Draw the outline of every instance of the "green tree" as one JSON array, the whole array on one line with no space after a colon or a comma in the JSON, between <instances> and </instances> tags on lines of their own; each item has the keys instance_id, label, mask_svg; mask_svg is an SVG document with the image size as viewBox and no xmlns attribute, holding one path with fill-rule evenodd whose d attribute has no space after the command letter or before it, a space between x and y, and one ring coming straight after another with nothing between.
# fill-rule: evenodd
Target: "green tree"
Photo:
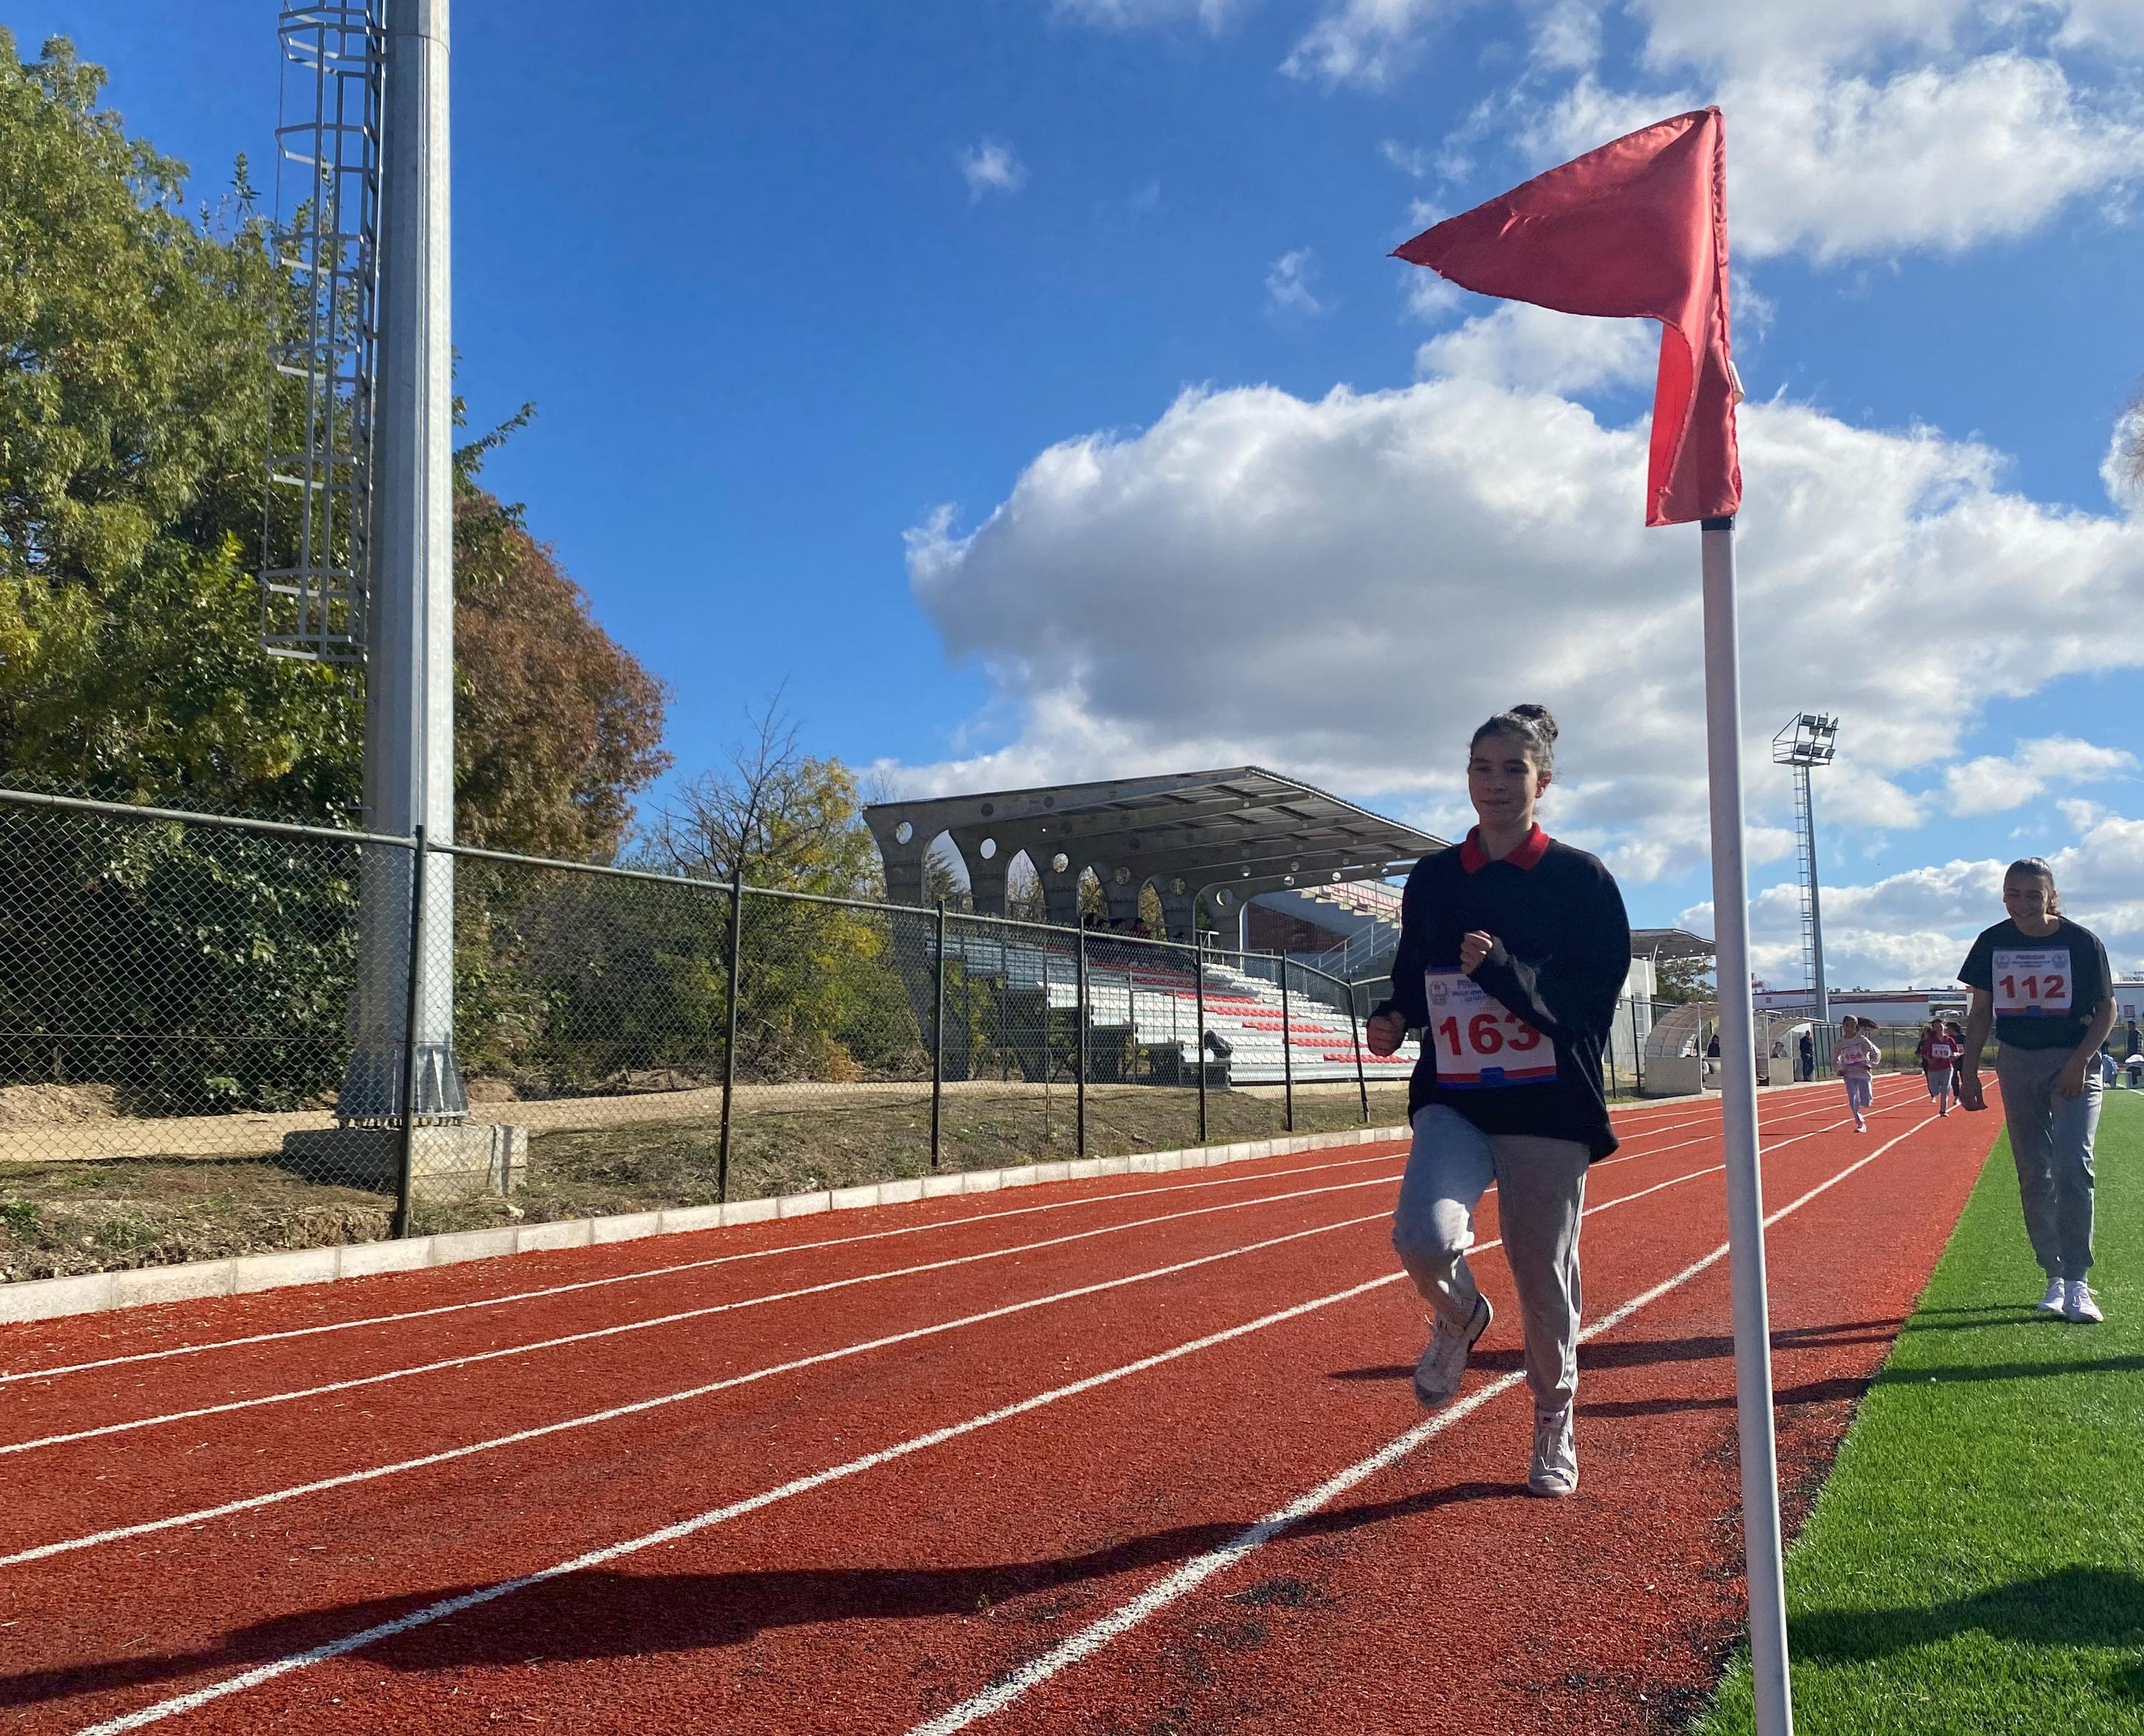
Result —
<instances>
[{"instance_id":1,"label":"green tree","mask_svg":"<svg viewBox=\"0 0 2144 1736\"><path fill-rule=\"evenodd\" d=\"M196 224L181 210L184 166L127 135L118 116L96 107L104 75L57 37L28 65L0 30L0 756L17 772L138 799L323 812L349 806L360 759L361 697L348 672L269 659L255 647L269 346L287 311L284 285L243 188Z\"/></svg>"},{"instance_id":2,"label":"green tree","mask_svg":"<svg viewBox=\"0 0 2144 1736\"><path fill-rule=\"evenodd\" d=\"M27 64L0 29L0 761L11 776L137 801L329 819L355 815L362 790L362 671L270 657L258 647L266 449L276 378L269 359L296 305L239 166L230 197L191 218L182 206L186 167L127 134L120 116L97 105L105 75L57 37ZM604 633L553 557L475 478L483 455L527 418L527 411L457 454L457 826L464 836L498 847L584 857L613 854L629 826L631 798L663 770L662 686Z\"/></svg>"}]
</instances>

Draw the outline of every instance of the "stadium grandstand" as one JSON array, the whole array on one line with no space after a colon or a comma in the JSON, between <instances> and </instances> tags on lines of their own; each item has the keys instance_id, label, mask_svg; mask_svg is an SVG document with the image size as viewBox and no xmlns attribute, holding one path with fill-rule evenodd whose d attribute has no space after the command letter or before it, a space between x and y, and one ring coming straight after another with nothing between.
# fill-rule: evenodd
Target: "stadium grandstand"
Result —
<instances>
[{"instance_id":1,"label":"stadium grandstand","mask_svg":"<svg viewBox=\"0 0 2144 1736\"><path fill-rule=\"evenodd\" d=\"M1086 1034L1108 1077L1178 1084L1203 1065L1210 1084L1256 1085L1405 1077L1418 1051L1412 1040L1392 1058L1371 1056L1362 1024L1385 990L1399 935L1401 891L1391 880L1448 842L1278 773L1250 766L1135 779L1101 781L873 804L865 816L881 854L891 902L923 905L932 853L965 869L975 915L1003 919L1015 866L1024 856L1042 888L1047 924L956 925L944 943L964 982L989 985L1000 1023L1041 1028L1079 1019L1080 956L1086 961ZM1619 1076L1637 1079L1652 1031L1660 960L1711 955L1711 942L1679 929L1635 930L1633 962L1609 1056ZM921 1018L934 984L935 937L896 945ZM1079 883L1091 872L1108 913L1075 955L1061 932L1080 924ZM1142 890L1151 885L1159 899L1166 937L1136 933ZM949 1077L967 1076L956 1040Z\"/></svg>"}]
</instances>

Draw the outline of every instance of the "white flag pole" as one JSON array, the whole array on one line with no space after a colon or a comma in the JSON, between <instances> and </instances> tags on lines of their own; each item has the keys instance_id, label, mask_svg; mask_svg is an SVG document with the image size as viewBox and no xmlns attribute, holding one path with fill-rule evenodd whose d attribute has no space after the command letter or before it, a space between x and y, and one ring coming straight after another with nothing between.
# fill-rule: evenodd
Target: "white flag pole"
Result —
<instances>
[{"instance_id":1,"label":"white flag pole","mask_svg":"<svg viewBox=\"0 0 2144 1736\"><path fill-rule=\"evenodd\" d=\"M1792 1736L1792 1720L1773 1399L1757 1115L1741 765L1741 716L1734 556L1735 518L1705 518L1701 532L1704 640L1712 877L1717 958L1717 994L1745 1560L1756 1736Z\"/></svg>"}]
</instances>

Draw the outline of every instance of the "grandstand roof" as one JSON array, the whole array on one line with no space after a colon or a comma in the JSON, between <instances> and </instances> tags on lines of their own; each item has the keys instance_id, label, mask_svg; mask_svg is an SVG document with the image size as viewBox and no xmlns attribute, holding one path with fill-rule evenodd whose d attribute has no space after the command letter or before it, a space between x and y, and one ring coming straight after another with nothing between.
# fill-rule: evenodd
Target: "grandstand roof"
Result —
<instances>
[{"instance_id":1,"label":"grandstand roof","mask_svg":"<svg viewBox=\"0 0 2144 1736\"><path fill-rule=\"evenodd\" d=\"M1715 955L1715 942L1679 928L1634 929L1631 936L1633 956L1659 959L1710 958Z\"/></svg>"},{"instance_id":2,"label":"grandstand roof","mask_svg":"<svg viewBox=\"0 0 2144 1736\"><path fill-rule=\"evenodd\" d=\"M1402 870L1447 841L1264 767L1243 767L1042 786L872 805L865 814L886 864L890 895L907 903L921 896L921 857L940 832L949 833L967 864L979 910L987 908L992 882L1001 890L1005 866L1024 850L1050 890L1053 880L1075 884L1081 870L1092 866L1105 884L1133 889L1154 880L1165 896L1188 897L1225 883L1242 894L1306 880L1375 879Z\"/></svg>"}]
</instances>

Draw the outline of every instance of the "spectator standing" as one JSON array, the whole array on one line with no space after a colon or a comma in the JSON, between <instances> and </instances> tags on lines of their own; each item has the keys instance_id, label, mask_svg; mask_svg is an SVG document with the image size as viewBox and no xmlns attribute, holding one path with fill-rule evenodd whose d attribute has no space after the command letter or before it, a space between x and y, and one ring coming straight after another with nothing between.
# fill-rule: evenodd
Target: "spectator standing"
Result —
<instances>
[{"instance_id":1,"label":"spectator standing","mask_svg":"<svg viewBox=\"0 0 2144 1736\"><path fill-rule=\"evenodd\" d=\"M1985 1108L1978 1064L1991 1027L2000 1045L1996 1064L2028 1239L2048 1282L2039 1307L2076 1323L2098 1322L2104 1316L2089 1287L2095 1203L2094 1141L2104 1087L2093 1062L2116 1018L2112 975L2105 948L2097 935L2062 916L2053 870L2042 858L2012 863L2002 883L2007 918L1978 935L1958 975L1970 990L1963 1105L1970 1111Z\"/></svg>"}]
</instances>

